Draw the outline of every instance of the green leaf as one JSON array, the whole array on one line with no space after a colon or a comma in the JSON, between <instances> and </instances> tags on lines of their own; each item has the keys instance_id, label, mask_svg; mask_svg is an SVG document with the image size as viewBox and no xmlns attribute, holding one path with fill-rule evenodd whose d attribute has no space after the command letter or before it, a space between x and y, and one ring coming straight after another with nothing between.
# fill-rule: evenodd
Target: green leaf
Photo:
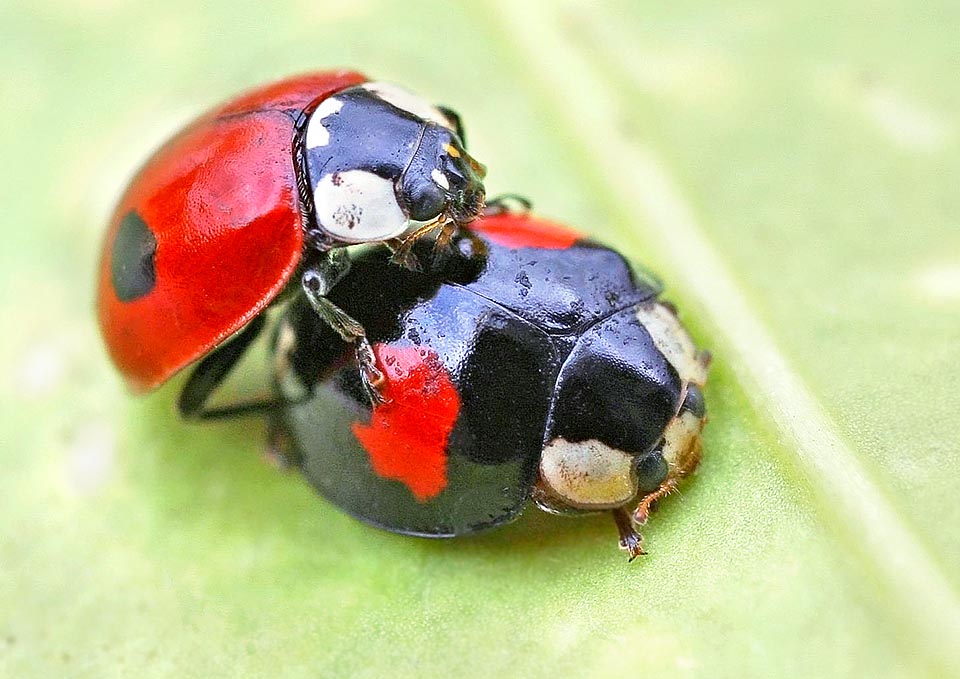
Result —
<instances>
[{"instance_id":1,"label":"green leaf","mask_svg":"<svg viewBox=\"0 0 960 679\"><path fill-rule=\"evenodd\" d=\"M1 340L0 509L0 674L7 676L510 676L543 677L673 676L908 677L960 675L960 510L953 485L959 474L955 373L960 361L960 205L954 6L848 0L817 11L805 3L612 2L355 3L66 3L0 7L0 133L5 247L0 250L0 300L7 319ZM462 111L476 156L490 166L489 187L531 196L539 211L590 231L658 271L699 341L717 356L706 394L711 415L702 470L654 516L645 532L649 555L627 565L607 518L560 519L530 509L517 524L480 537L434 543L382 533L343 516L315 496L302 480L261 462L263 426L253 421L204 426L182 424L172 413L178 381L142 401L126 396L101 350L90 307L99 236L113 199L149 149L205 105L253 83L294 71L351 64L379 77L400 81ZM243 390L257 385L256 359L248 364Z\"/></svg>"}]
</instances>

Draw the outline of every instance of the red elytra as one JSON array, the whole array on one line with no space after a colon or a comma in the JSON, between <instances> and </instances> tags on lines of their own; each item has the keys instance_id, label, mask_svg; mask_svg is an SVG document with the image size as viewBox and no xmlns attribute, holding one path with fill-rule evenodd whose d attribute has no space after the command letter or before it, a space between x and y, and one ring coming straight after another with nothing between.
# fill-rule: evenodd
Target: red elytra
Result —
<instances>
[{"instance_id":1,"label":"red elytra","mask_svg":"<svg viewBox=\"0 0 960 679\"><path fill-rule=\"evenodd\" d=\"M572 229L526 213L522 214L505 212L484 217L471 223L470 228L483 234L490 240L502 246L512 248L533 247L545 249L567 249L578 241L584 239L583 235Z\"/></svg>"},{"instance_id":2,"label":"red elytra","mask_svg":"<svg viewBox=\"0 0 960 679\"><path fill-rule=\"evenodd\" d=\"M355 423L352 427L354 435L368 453L373 470L380 477L399 481L406 485L418 501L424 502L438 495L447 485L447 453L448 439L460 412L460 400L456 388L438 356L432 351L417 347L394 347L377 343L374 347L379 365L383 367L386 379L383 391L386 401L373 409L369 424Z\"/></svg>"},{"instance_id":3,"label":"red elytra","mask_svg":"<svg viewBox=\"0 0 960 679\"><path fill-rule=\"evenodd\" d=\"M343 89L367 81L367 77L352 71L329 71L298 76L246 93L199 118L155 153L130 183L114 214L104 242L100 265L97 303L100 326L111 357L134 390L152 389L223 341L255 317L283 290L298 266L302 255L303 235L293 153L295 122L306 108ZM143 220L156 240L155 283L149 292L131 301L120 301L111 279L111 252L121 223L132 211Z\"/></svg>"}]
</instances>

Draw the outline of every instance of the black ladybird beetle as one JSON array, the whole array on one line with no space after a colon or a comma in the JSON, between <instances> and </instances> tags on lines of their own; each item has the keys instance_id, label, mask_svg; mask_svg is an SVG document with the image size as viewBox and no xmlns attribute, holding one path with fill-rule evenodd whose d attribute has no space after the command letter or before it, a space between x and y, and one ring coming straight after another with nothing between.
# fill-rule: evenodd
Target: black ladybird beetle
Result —
<instances>
[{"instance_id":1,"label":"black ladybird beetle","mask_svg":"<svg viewBox=\"0 0 960 679\"><path fill-rule=\"evenodd\" d=\"M445 268L421 273L392 266L382 249L366 253L331 293L334 302L363 323L385 375L383 403L369 404L348 346L318 318L305 298L294 299L278 325L274 346L276 382L281 404L271 412L275 442L323 496L352 516L386 530L418 536L453 537L491 528L513 520L531 498L541 509L558 514L609 511L615 518L622 546L632 558L644 552L636 527L645 523L654 503L672 491L699 464L705 412L703 391L710 355L696 349L671 305L658 300L659 284L636 275L621 255L562 226L525 214L506 212L485 217L471 225L487 247L486 260L468 256L474 244L460 236Z\"/></svg>"},{"instance_id":2,"label":"black ladybird beetle","mask_svg":"<svg viewBox=\"0 0 960 679\"><path fill-rule=\"evenodd\" d=\"M116 208L104 241L100 264L97 303L101 329L111 357L131 385L138 390L150 390L204 355L179 401L183 415L203 418L205 400L264 325L261 312L286 290L300 290L320 317L356 347L362 377L374 401L381 377L362 326L327 299L326 294L350 267L345 245L384 241L394 249L394 261L415 267L409 248L422 234L438 229L441 249L458 227L478 216L484 206L483 167L465 151L459 117L449 109L435 106L397 86L370 80L353 71L324 71L290 78L247 92L200 117L159 149L133 178Z\"/></svg>"}]
</instances>

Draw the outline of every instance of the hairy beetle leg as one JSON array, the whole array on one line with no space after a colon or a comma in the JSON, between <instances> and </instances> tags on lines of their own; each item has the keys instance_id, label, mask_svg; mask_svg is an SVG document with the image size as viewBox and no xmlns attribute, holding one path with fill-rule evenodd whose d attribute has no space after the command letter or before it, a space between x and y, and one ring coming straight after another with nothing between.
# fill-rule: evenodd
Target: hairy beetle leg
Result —
<instances>
[{"instance_id":1,"label":"hairy beetle leg","mask_svg":"<svg viewBox=\"0 0 960 679\"><path fill-rule=\"evenodd\" d=\"M433 248L433 258L435 261L450 251L452 247L452 240L457 232L457 228L455 224L450 223L446 223L439 226L439 230Z\"/></svg>"},{"instance_id":2,"label":"hairy beetle leg","mask_svg":"<svg viewBox=\"0 0 960 679\"><path fill-rule=\"evenodd\" d=\"M676 477L673 477L668 479L656 490L643 497L633 514L633 521L640 526L645 525L649 518L651 512L658 501L676 490L678 485Z\"/></svg>"},{"instance_id":3,"label":"hairy beetle leg","mask_svg":"<svg viewBox=\"0 0 960 679\"><path fill-rule=\"evenodd\" d=\"M376 356L363 328L358 322L324 296L315 300L311 299L311 303L318 315L347 342L354 344L356 357L362 383L365 392L373 405L383 404L386 400L380 391L385 381L385 376L377 365Z\"/></svg>"},{"instance_id":4,"label":"hairy beetle leg","mask_svg":"<svg viewBox=\"0 0 960 679\"><path fill-rule=\"evenodd\" d=\"M365 335L356 339L356 359L360 370L362 383L365 393L374 406L384 404L387 400L383 395L381 390L386 380L385 376L377 365L376 357L368 340Z\"/></svg>"},{"instance_id":5,"label":"hairy beetle leg","mask_svg":"<svg viewBox=\"0 0 960 679\"><path fill-rule=\"evenodd\" d=\"M408 247L403 239L395 238L384 242L387 247L391 251L390 262L394 264L410 271L419 271L422 269L418 257L412 253L412 244Z\"/></svg>"},{"instance_id":6,"label":"hairy beetle leg","mask_svg":"<svg viewBox=\"0 0 960 679\"><path fill-rule=\"evenodd\" d=\"M418 259L411 250L420 238L435 230L447 228L447 223L441 218L421 226L407 235L385 242L392 251L391 262L413 271L420 271L421 267ZM456 225L450 225L455 233Z\"/></svg>"},{"instance_id":7,"label":"hairy beetle leg","mask_svg":"<svg viewBox=\"0 0 960 679\"><path fill-rule=\"evenodd\" d=\"M373 405L381 404L386 400L379 391L385 380L384 374L377 365L376 357L362 325L329 299L325 295L350 267L348 263L345 268L343 263L330 257L306 269L303 275L303 288L311 306L321 319L329 325L346 342L354 344L358 366L364 390Z\"/></svg>"}]
</instances>

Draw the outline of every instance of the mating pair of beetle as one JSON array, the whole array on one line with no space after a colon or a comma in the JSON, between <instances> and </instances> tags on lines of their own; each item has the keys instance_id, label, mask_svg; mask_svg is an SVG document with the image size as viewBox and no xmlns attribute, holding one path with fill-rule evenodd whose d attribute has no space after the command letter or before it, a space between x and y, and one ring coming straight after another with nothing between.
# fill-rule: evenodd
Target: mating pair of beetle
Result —
<instances>
[{"instance_id":1,"label":"mating pair of beetle","mask_svg":"<svg viewBox=\"0 0 960 679\"><path fill-rule=\"evenodd\" d=\"M178 402L183 416L206 419L259 413L270 419L271 444L302 471L323 496L351 515L387 530L420 536L451 537L494 527L514 519L529 500L552 513L611 512L630 558L643 553L639 532L653 505L699 464L705 411L702 390L710 357L696 348L653 279L634 273L621 255L564 227L530 215L523 201L485 201L484 168L467 153L459 116L393 85L370 81L359 73L338 70L295 77L251 91L202 116L155 153L125 190L106 237L99 273L98 313L109 354L136 390L150 390L197 361ZM266 401L212 409L205 402L265 326L269 306L282 309L273 325L273 397ZM381 243L350 259L344 246Z\"/></svg>"}]
</instances>

